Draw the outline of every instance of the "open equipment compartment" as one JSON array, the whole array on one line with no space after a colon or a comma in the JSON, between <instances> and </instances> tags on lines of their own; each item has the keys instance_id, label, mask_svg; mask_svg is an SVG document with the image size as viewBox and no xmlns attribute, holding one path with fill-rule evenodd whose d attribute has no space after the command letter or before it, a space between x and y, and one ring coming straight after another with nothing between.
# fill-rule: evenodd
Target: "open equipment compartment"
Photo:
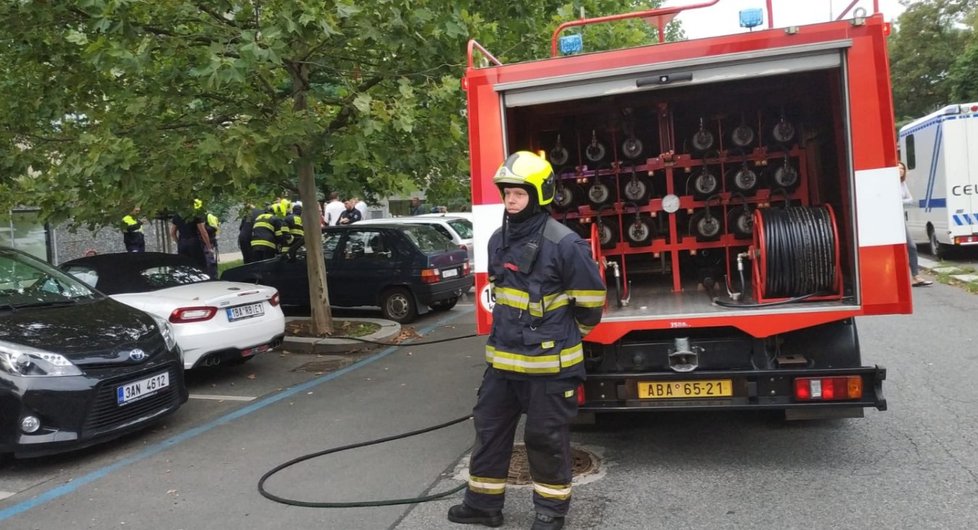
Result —
<instances>
[{"instance_id":1,"label":"open equipment compartment","mask_svg":"<svg viewBox=\"0 0 978 530\"><path fill-rule=\"evenodd\" d=\"M843 88L842 50L821 51L814 61L809 53L775 59L781 72L775 76L765 75L770 62L709 65L683 69L692 80L719 76L719 80L675 86L642 83L653 73L637 73L630 77L638 90L618 95L591 95L590 83L544 89L541 95L528 88L504 93L507 152L523 149L544 153L554 166L558 181L553 216L586 238L595 230L601 258L615 263L620 273L622 303L610 299L605 320L623 316L699 312L729 312L737 307L715 305L704 292L729 286L754 302L770 302L808 295L812 303L857 304L852 208L852 173L847 151L848 107ZM766 296L755 284L770 282L765 274L738 273L737 257L755 243L754 217L766 209L783 210L787 206L830 207L837 226L818 225L816 229L832 230L832 238L810 266L789 270L785 275L811 274L812 265L827 268L824 285L787 278L789 285ZM787 243L786 253L802 255L795 247L806 244L805 232ZM818 287L810 292L796 292L793 288ZM797 309L786 305L779 310L789 312Z\"/></svg>"}]
</instances>

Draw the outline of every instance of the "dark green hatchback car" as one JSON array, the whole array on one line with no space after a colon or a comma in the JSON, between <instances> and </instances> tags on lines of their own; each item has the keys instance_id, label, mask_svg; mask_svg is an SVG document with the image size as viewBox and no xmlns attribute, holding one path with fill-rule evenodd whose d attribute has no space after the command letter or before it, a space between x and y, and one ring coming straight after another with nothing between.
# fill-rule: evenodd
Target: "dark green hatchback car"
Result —
<instances>
[{"instance_id":1,"label":"dark green hatchback car","mask_svg":"<svg viewBox=\"0 0 978 530\"><path fill-rule=\"evenodd\" d=\"M448 310L455 306L459 298L474 285L467 251L429 226L381 223L330 227L323 231L328 290L331 305L340 307L379 306L385 318L401 323L411 322L421 313L431 310ZM309 293L306 258L300 251L297 258L291 261L284 255L226 270L221 276L222 280L258 283L278 288L283 305L309 305Z\"/></svg>"}]
</instances>

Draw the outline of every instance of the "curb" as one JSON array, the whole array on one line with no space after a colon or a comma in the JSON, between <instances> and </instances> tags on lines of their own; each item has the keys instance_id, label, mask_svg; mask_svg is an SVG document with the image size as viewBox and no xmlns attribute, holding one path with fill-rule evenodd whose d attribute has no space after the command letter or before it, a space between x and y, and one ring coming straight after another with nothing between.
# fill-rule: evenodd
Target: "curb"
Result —
<instances>
[{"instance_id":1,"label":"curb","mask_svg":"<svg viewBox=\"0 0 978 530\"><path fill-rule=\"evenodd\" d=\"M293 353L316 354L350 353L356 351L373 349L381 345L348 339L328 337L324 338L312 338L291 336L285 335L281 348ZM374 323L381 326L375 333L364 335L361 339L370 341L385 342L401 333L401 324L389 320L370 318L342 318L337 320ZM296 320L307 320L309 317L286 317L286 323Z\"/></svg>"}]
</instances>

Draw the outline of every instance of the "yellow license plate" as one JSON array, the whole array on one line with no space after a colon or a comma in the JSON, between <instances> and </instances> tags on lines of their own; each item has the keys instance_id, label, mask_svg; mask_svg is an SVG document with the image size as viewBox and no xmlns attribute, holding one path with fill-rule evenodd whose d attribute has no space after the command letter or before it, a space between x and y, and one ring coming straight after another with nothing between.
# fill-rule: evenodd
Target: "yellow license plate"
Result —
<instances>
[{"instance_id":1,"label":"yellow license plate","mask_svg":"<svg viewBox=\"0 0 978 530\"><path fill-rule=\"evenodd\" d=\"M638 382L638 397L642 399L697 398L722 397L729 397L733 396L731 380L698 380L694 381L682 381Z\"/></svg>"}]
</instances>

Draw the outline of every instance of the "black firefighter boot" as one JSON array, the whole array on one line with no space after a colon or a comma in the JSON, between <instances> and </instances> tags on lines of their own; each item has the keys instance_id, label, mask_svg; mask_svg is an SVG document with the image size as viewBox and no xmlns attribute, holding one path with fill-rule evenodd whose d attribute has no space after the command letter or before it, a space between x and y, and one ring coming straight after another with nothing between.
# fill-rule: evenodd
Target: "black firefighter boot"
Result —
<instances>
[{"instance_id":1,"label":"black firefighter boot","mask_svg":"<svg viewBox=\"0 0 978 530\"><path fill-rule=\"evenodd\" d=\"M501 511L489 512L476 509L468 506L463 503L450 507L448 514L448 520L452 522L464 524L478 524L491 527L500 527L503 523L503 517Z\"/></svg>"},{"instance_id":2,"label":"black firefighter boot","mask_svg":"<svg viewBox=\"0 0 978 530\"><path fill-rule=\"evenodd\" d=\"M552 516L537 512L531 530L560 530L564 525L565 517Z\"/></svg>"}]
</instances>

